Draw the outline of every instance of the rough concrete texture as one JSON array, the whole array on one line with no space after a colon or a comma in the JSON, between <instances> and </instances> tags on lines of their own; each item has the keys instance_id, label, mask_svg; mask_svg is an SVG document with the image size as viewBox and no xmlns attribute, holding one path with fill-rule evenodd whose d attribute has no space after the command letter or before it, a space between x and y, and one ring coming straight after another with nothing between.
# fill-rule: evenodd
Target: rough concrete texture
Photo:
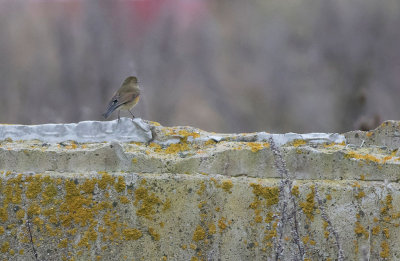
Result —
<instances>
[{"instance_id":1,"label":"rough concrete texture","mask_svg":"<svg viewBox=\"0 0 400 261\"><path fill-rule=\"evenodd\" d=\"M112 139L105 141L91 133L92 138L99 142L79 143L75 140L55 141L51 137L75 137L59 135L47 126L46 135L51 136L48 141L42 136L20 136L26 139L18 139L15 130L26 129L35 134L35 128L0 125L0 259L5 260L325 260L400 260L400 174L398 149L400 145L399 122L387 121L374 131L339 134L300 134L272 135L265 133L233 134L215 134L188 127L163 127L156 123L136 120L132 138L120 140L115 132L123 133L128 119L123 119L119 126L116 122L94 123L103 129L110 126ZM61 125L53 125L55 129L66 129ZM138 138L148 137L144 142Z\"/></svg>"}]
</instances>

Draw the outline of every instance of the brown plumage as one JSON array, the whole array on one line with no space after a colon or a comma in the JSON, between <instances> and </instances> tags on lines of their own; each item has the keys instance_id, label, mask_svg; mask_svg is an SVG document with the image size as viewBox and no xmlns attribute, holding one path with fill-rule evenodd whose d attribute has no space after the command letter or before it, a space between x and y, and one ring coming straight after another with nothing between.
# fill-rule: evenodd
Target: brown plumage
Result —
<instances>
[{"instance_id":1,"label":"brown plumage","mask_svg":"<svg viewBox=\"0 0 400 261\"><path fill-rule=\"evenodd\" d=\"M140 89L138 83L137 78L133 76L129 76L131 77L126 78L118 91L114 95L111 99L108 106L107 110L103 113L103 117L107 119L113 111L118 110L118 119L120 119L119 115L121 110L128 110L134 119L135 115L129 110L136 105L139 100L140 96Z\"/></svg>"}]
</instances>

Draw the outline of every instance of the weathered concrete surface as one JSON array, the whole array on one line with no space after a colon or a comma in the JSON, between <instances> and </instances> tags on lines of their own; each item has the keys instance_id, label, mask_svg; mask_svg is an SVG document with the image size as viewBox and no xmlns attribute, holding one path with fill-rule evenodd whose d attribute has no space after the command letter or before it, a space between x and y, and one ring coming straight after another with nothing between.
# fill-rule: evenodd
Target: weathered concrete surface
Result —
<instances>
[{"instance_id":1,"label":"weathered concrete surface","mask_svg":"<svg viewBox=\"0 0 400 261\"><path fill-rule=\"evenodd\" d=\"M395 260L400 258L400 183L399 156L396 149L400 146L399 123L391 121L370 132L350 132L345 134L273 135L266 133L240 134L215 134L188 127L165 128L155 123L138 121L141 127L127 140L118 140L118 135L111 133L112 140L87 143L79 143L75 141L47 141L40 136L40 140L17 140L3 135L11 125L1 125L0 140L0 258L6 260L272 260L278 257L282 260L301 259L300 254L304 249L304 257L313 260L337 260L341 249L345 260L358 260L363 258ZM275 141L286 163L290 178L284 182L282 168L276 168L277 156L271 148L270 137ZM113 131L123 133L128 120L124 119L120 125L111 125ZM47 135L60 137L51 128L46 130ZM150 134L146 140L134 140ZM96 123L101 131L103 123Z\"/></svg>"}]
</instances>

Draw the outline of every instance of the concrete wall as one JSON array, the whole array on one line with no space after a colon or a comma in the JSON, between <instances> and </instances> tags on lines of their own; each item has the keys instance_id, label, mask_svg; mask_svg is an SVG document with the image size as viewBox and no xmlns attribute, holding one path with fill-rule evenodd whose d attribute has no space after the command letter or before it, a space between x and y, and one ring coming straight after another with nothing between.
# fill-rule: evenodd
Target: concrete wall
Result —
<instances>
[{"instance_id":1,"label":"concrete wall","mask_svg":"<svg viewBox=\"0 0 400 261\"><path fill-rule=\"evenodd\" d=\"M296 134L272 135L267 133L229 134L210 133L189 127L165 128L153 122L123 119L121 123L112 122L80 123L76 125L42 125L36 126L0 125L0 260L276 260L385 260L400 260L400 174L398 149L400 141L399 122L386 122L372 132L351 132L343 134Z\"/></svg>"}]
</instances>

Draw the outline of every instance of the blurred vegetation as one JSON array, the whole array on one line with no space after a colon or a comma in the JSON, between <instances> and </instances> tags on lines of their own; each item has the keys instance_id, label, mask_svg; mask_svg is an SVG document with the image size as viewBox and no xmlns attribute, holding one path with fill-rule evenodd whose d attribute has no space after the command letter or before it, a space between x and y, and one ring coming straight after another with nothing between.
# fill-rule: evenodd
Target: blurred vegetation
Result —
<instances>
[{"instance_id":1,"label":"blurred vegetation","mask_svg":"<svg viewBox=\"0 0 400 261\"><path fill-rule=\"evenodd\" d=\"M134 111L136 116L166 125L190 125L211 131L238 132L263 131L274 132L346 131L356 128L374 128L382 120L399 118L398 100L400 96L400 2L396 0L373 1L367 0L333 1L329 0L247 1L234 0L214 1L153 0L131 1L109 1L89 0L81 1L1 0L0 8L0 123L36 124L54 122L73 122L85 120L100 120L108 100L127 75L137 75L143 90L142 100Z\"/></svg>"}]
</instances>

